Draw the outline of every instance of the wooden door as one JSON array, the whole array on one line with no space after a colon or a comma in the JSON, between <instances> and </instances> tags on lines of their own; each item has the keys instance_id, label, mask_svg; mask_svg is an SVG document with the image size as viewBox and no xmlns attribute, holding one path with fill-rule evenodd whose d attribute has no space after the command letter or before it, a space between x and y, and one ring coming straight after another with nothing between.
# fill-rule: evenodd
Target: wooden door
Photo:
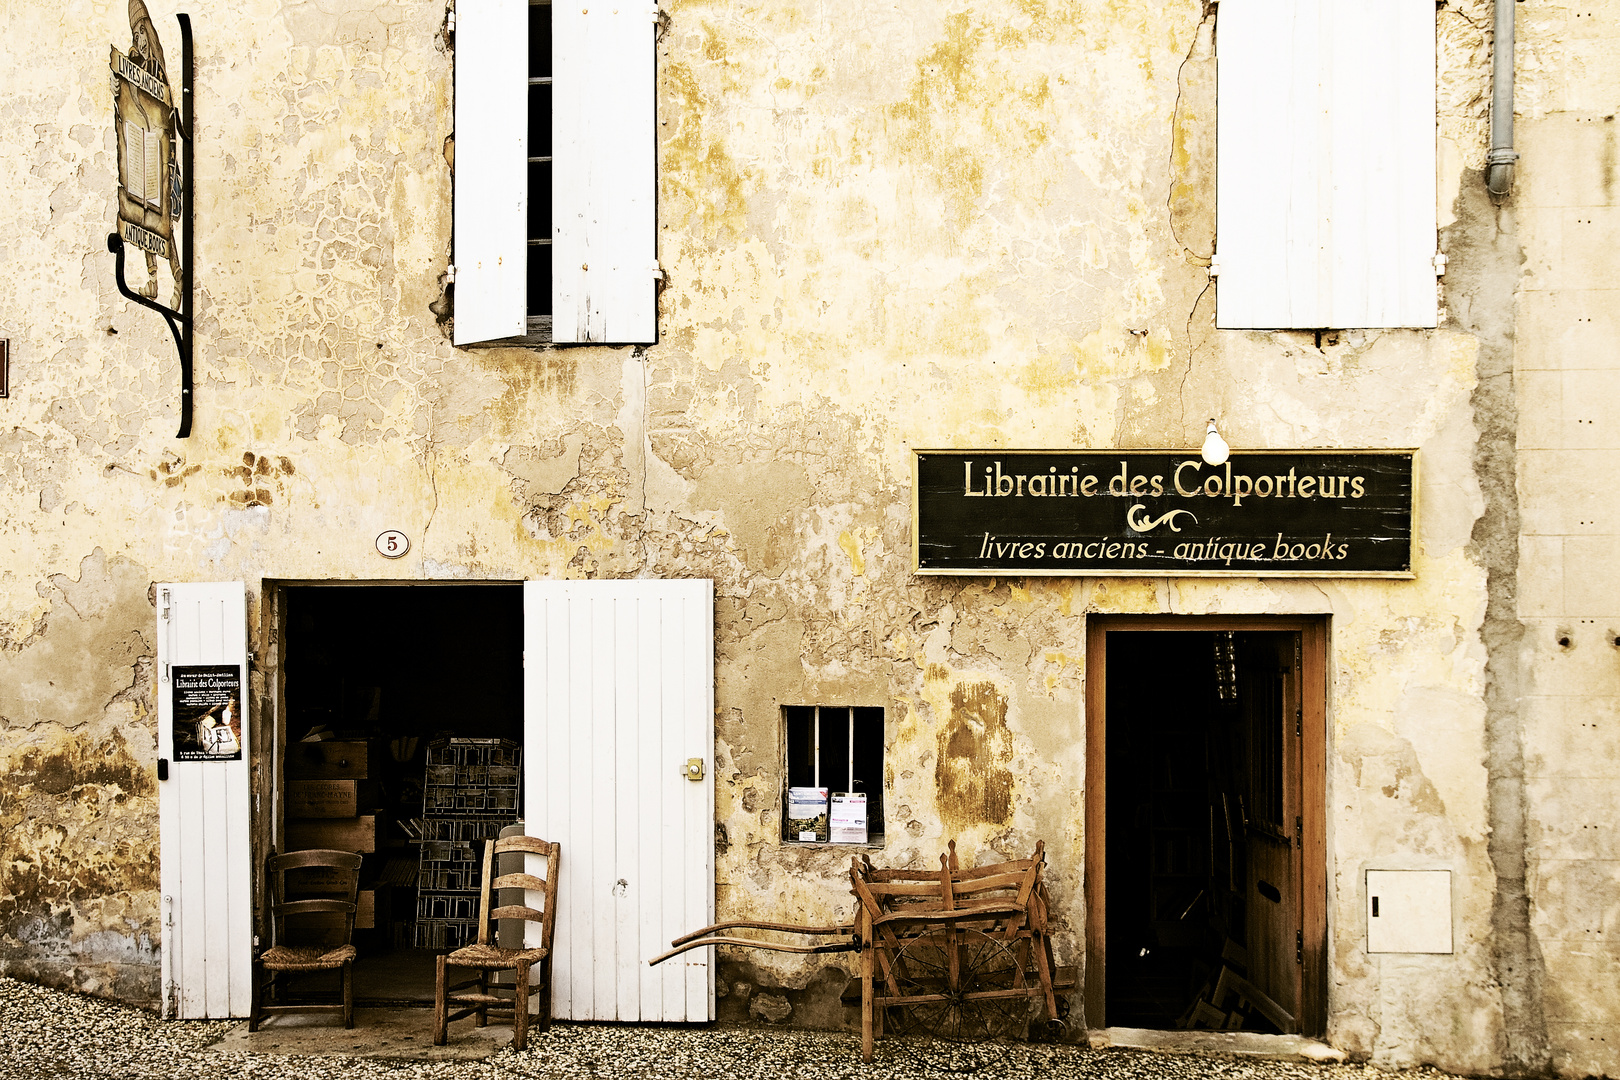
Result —
<instances>
[{"instance_id":1,"label":"wooden door","mask_svg":"<svg viewBox=\"0 0 1620 1080\"><path fill-rule=\"evenodd\" d=\"M1300 689L1300 634L1292 632L1236 634L1238 703L1243 723L1247 759L1245 923L1249 981L1270 999L1272 1019L1286 1034L1299 1032L1303 957L1301 755L1303 728Z\"/></svg>"},{"instance_id":2,"label":"wooden door","mask_svg":"<svg viewBox=\"0 0 1620 1080\"><path fill-rule=\"evenodd\" d=\"M159 775L162 1009L164 1017L187 1019L246 1017L249 1011L252 934L249 745L245 589L242 582L221 583L166 583L157 585L158 735Z\"/></svg>"},{"instance_id":3,"label":"wooden door","mask_svg":"<svg viewBox=\"0 0 1620 1080\"><path fill-rule=\"evenodd\" d=\"M531 581L525 584L525 826L530 835L562 843L553 960L553 1015L570 1020L706 1022L715 1019L713 949L695 950L653 969L645 961L668 948L671 938L714 922L713 675L713 593L710 581Z\"/></svg>"},{"instance_id":4,"label":"wooden door","mask_svg":"<svg viewBox=\"0 0 1620 1080\"><path fill-rule=\"evenodd\" d=\"M1245 719L1245 753L1269 753L1275 781L1266 812L1273 825L1268 838L1245 837L1241 859L1247 864L1240 882L1253 913L1245 916L1250 982L1275 997L1277 1026L1308 1034L1321 1034L1326 1024L1327 933L1326 908L1326 696L1327 620L1320 616L1093 616L1088 618L1086 671L1085 894L1086 964L1083 978L1086 1025L1107 1027L1109 913L1106 905L1108 864L1108 641L1118 631L1216 631L1233 633L1253 669L1243 689L1255 733L1275 733L1272 744L1249 738L1250 722ZM1232 808L1233 821L1254 820L1255 789L1251 786L1240 807ZM1210 817L1225 819L1227 807L1211 805ZM1263 893L1261 885L1278 893L1275 902Z\"/></svg>"}]
</instances>

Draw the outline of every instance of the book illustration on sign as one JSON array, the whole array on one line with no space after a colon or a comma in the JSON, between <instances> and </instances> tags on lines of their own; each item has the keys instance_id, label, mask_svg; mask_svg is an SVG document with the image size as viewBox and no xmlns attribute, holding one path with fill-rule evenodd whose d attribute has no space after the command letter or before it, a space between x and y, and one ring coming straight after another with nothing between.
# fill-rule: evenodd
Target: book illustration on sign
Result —
<instances>
[{"instance_id":1,"label":"book illustration on sign","mask_svg":"<svg viewBox=\"0 0 1620 1080\"><path fill-rule=\"evenodd\" d=\"M112 85L115 104L119 175L118 208L119 230L123 240L143 253L149 278L140 294L154 299L158 292L158 258L168 262L174 293L173 307L180 307L185 269L175 243L174 219L178 218L181 182L175 149L177 112L164 53L153 22L143 0L130 0L128 10L132 43L128 55L112 48Z\"/></svg>"},{"instance_id":2,"label":"book illustration on sign","mask_svg":"<svg viewBox=\"0 0 1620 1080\"><path fill-rule=\"evenodd\" d=\"M172 667L173 691L173 758L177 761L209 761L240 760L242 756L241 683L240 669L234 665L201 665Z\"/></svg>"}]
</instances>

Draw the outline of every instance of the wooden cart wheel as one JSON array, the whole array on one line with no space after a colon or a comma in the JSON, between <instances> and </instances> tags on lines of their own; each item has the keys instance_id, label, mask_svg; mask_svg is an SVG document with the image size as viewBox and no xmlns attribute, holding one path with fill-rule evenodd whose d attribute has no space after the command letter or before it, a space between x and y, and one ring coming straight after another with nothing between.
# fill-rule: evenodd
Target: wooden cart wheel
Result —
<instances>
[{"instance_id":1,"label":"wooden cart wheel","mask_svg":"<svg viewBox=\"0 0 1620 1080\"><path fill-rule=\"evenodd\" d=\"M898 1007L898 1032L903 1035L928 1036L955 1043L976 1043L1020 1032L1029 1019L1033 999L1030 990L1015 985L1019 968L1014 952L1005 943L976 929L939 930L906 940L894 955L899 996L906 1001Z\"/></svg>"}]
</instances>

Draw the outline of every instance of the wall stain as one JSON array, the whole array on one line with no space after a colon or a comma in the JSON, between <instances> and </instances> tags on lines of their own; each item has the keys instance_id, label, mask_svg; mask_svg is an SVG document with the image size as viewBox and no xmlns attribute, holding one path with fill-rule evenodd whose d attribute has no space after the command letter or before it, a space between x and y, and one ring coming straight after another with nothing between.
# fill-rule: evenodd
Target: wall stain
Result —
<instances>
[{"instance_id":1,"label":"wall stain","mask_svg":"<svg viewBox=\"0 0 1620 1080\"><path fill-rule=\"evenodd\" d=\"M950 692L951 715L938 735L938 751L935 768L941 815L949 834L977 824L1007 825L1011 819L1013 778L1009 767L1012 757L1012 740L1007 724L1008 701L992 682L984 681L957 686Z\"/></svg>"}]
</instances>

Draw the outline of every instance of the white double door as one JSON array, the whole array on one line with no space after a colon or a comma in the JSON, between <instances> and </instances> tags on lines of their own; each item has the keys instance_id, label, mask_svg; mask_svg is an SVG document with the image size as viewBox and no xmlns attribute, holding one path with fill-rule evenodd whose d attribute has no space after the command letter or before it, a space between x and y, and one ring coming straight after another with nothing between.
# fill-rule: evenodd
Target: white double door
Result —
<instances>
[{"instance_id":1,"label":"white double door","mask_svg":"<svg viewBox=\"0 0 1620 1080\"><path fill-rule=\"evenodd\" d=\"M695 950L653 969L645 963L678 935L713 922L713 594L711 581L526 581L524 599L525 827L530 834L562 844L553 964L553 1013L562 1019L678 1022L714 1019L713 950ZM250 853L249 710L241 709L241 759L175 761L177 729L185 742L191 698L173 685L175 666L235 667L247 687L245 592L242 583L160 584L159 639L159 753L169 778L159 783L163 914L162 958L165 1014L185 1019L247 1015L252 938L253 861L264 853Z\"/></svg>"}]
</instances>

